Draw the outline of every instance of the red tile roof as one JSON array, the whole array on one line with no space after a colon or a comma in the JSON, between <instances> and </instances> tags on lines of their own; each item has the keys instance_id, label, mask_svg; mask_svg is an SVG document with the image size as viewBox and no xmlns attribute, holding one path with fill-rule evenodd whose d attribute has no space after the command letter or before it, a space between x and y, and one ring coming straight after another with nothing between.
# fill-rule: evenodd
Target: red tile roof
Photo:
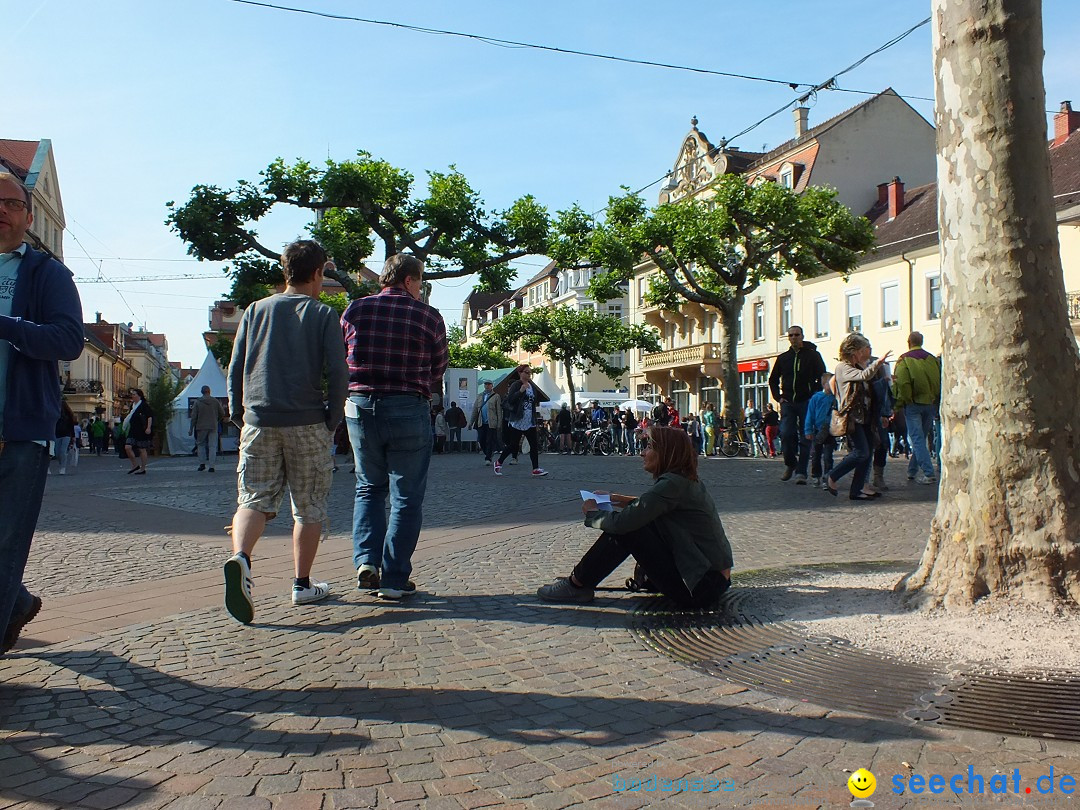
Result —
<instances>
[{"instance_id":1,"label":"red tile roof","mask_svg":"<svg viewBox=\"0 0 1080 810\"><path fill-rule=\"evenodd\" d=\"M864 258L864 263L878 260L938 243L937 183L904 190L904 207L894 219L888 220L887 204L878 202L865 214L875 227L877 248ZM1080 129L1060 145L1050 149L1050 158L1055 209L1060 210L1080 203Z\"/></svg>"},{"instance_id":2,"label":"red tile roof","mask_svg":"<svg viewBox=\"0 0 1080 810\"><path fill-rule=\"evenodd\" d=\"M4 139L0 139L0 161L12 172L24 180L29 171L38 149L39 141L31 141Z\"/></svg>"}]
</instances>

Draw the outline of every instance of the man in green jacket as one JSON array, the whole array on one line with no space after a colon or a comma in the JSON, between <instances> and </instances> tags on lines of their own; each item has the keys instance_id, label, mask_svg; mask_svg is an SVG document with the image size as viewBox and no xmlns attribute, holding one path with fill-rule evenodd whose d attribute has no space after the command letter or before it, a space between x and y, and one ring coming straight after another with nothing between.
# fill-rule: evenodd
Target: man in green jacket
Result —
<instances>
[{"instance_id":1,"label":"man in green jacket","mask_svg":"<svg viewBox=\"0 0 1080 810\"><path fill-rule=\"evenodd\" d=\"M909 351L899 358L896 368L895 398L897 407L903 407L907 423L908 438L913 451L908 467L908 479L921 484L936 484L937 481L928 442L933 433L934 422L938 416L941 382L940 363L936 357L922 348L923 334L913 330L908 339Z\"/></svg>"}]
</instances>

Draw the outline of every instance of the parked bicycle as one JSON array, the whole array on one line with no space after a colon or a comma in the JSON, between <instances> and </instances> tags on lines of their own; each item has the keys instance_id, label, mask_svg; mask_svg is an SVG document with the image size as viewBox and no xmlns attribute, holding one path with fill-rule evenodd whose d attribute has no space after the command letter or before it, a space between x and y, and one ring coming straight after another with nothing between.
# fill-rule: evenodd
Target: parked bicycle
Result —
<instances>
[{"instance_id":1,"label":"parked bicycle","mask_svg":"<svg viewBox=\"0 0 1080 810\"><path fill-rule=\"evenodd\" d=\"M734 457L739 455L754 456L768 456L767 443L765 437L759 426L741 425L733 421L724 432L719 448L721 453L726 457Z\"/></svg>"},{"instance_id":2,"label":"parked bicycle","mask_svg":"<svg viewBox=\"0 0 1080 810\"><path fill-rule=\"evenodd\" d=\"M590 453L596 455L609 456L614 449L610 434L609 426L605 423L598 426L584 430L575 430L572 435L572 452L576 455L584 455Z\"/></svg>"}]
</instances>

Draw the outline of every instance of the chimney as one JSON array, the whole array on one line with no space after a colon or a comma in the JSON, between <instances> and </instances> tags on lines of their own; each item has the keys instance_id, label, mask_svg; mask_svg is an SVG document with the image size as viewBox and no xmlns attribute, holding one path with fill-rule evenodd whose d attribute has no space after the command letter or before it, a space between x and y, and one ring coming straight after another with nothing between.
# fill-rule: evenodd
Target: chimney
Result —
<instances>
[{"instance_id":1,"label":"chimney","mask_svg":"<svg viewBox=\"0 0 1080 810\"><path fill-rule=\"evenodd\" d=\"M886 191L888 206L888 220L894 219L904 208L904 185L899 177L895 177L887 185Z\"/></svg>"},{"instance_id":2,"label":"chimney","mask_svg":"<svg viewBox=\"0 0 1080 810\"><path fill-rule=\"evenodd\" d=\"M808 123L808 119L809 107L801 106L794 109L795 133L796 138L805 135L809 128Z\"/></svg>"},{"instance_id":3,"label":"chimney","mask_svg":"<svg viewBox=\"0 0 1080 810\"><path fill-rule=\"evenodd\" d=\"M878 205L884 206L887 205L888 199L888 183L882 183L877 186L878 194Z\"/></svg>"},{"instance_id":4,"label":"chimney","mask_svg":"<svg viewBox=\"0 0 1080 810\"><path fill-rule=\"evenodd\" d=\"M100 312L95 312L95 323L101 323L102 321L102 313Z\"/></svg>"},{"instance_id":5,"label":"chimney","mask_svg":"<svg viewBox=\"0 0 1080 810\"><path fill-rule=\"evenodd\" d=\"M1071 101L1063 101L1060 110L1054 117L1054 138L1052 146L1056 147L1063 143L1076 130L1080 127L1080 113L1074 112L1071 106Z\"/></svg>"}]
</instances>

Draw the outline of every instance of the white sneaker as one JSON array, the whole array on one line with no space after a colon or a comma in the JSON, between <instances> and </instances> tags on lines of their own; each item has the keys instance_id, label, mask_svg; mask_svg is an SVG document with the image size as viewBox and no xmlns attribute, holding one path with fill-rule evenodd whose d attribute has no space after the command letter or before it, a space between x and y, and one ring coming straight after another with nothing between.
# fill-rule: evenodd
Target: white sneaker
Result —
<instances>
[{"instance_id":1,"label":"white sneaker","mask_svg":"<svg viewBox=\"0 0 1080 810\"><path fill-rule=\"evenodd\" d=\"M254 615L253 601L251 597L252 585L250 566L244 557L237 553L228 559L224 565L225 587L225 604L228 611L233 617L242 623L249 624L253 621Z\"/></svg>"},{"instance_id":2,"label":"white sneaker","mask_svg":"<svg viewBox=\"0 0 1080 810\"><path fill-rule=\"evenodd\" d=\"M292 593L292 601L294 605L298 605L307 604L319 601L327 597L330 591L329 585L324 582L314 582L314 580L308 588L304 588L294 585Z\"/></svg>"},{"instance_id":3,"label":"white sneaker","mask_svg":"<svg viewBox=\"0 0 1080 810\"><path fill-rule=\"evenodd\" d=\"M497 476L503 476L500 463L496 461L493 466L494 474Z\"/></svg>"},{"instance_id":4,"label":"white sneaker","mask_svg":"<svg viewBox=\"0 0 1080 810\"><path fill-rule=\"evenodd\" d=\"M921 472L920 472L914 480L917 484L932 485L937 485L937 478L933 476L927 476Z\"/></svg>"},{"instance_id":5,"label":"white sneaker","mask_svg":"<svg viewBox=\"0 0 1080 810\"><path fill-rule=\"evenodd\" d=\"M548 475L547 471L540 468L532 470L532 477L542 477Z\"/></svg>"},{"instance_id":6,"label":"white sneaker","mask_svg":"<svg viewBox=\"0 0 1080 810\"><path fill-rule=\"evenodd\" d=\"M812 480L812 486L816 488L820 488L822 479L819 477L813 477Z\"/></svg>"}]
</instances>

